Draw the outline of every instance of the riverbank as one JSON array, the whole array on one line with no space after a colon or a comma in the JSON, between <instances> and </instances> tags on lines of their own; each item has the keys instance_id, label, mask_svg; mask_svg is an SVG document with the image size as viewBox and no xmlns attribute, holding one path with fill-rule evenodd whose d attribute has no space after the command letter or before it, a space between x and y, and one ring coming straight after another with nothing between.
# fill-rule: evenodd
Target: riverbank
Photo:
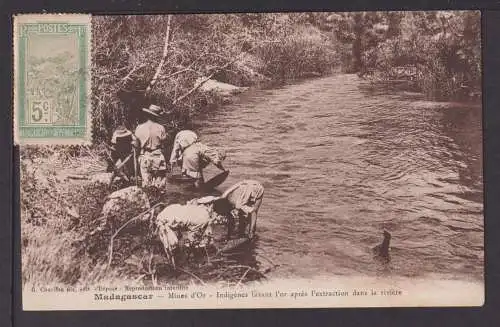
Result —
<instances>
[{"instance_id":1,"label":"riverbank","mask_svg":"<svg viewBox=\"0 0 500 327\"><path fill-rule=\"evenodd\" d=\"M118 183L109 188L111 173L106 172L106 149L104 145L95 144L90 146L24 146L20 149L21 221L22 269L23 283L31 285L47 285L57 281L66 284L85 283L90 284L103 281L124 280L132 280L144 275L144 258L140 259L140 252L151 250L142 247L141 251L122 255L136 258L134 262L124 260L119 267L106 267L109 239L91 239L86 238L95 226L108 195L119 188ZM191 119L215 112L222 107L229 104L240 95L260 89L270 89L279 85L285 85L285 81L264 81L249 87L237 87L213 80L201 91L218 100L201 107L190 115ZM164 190L152 190L148 194L152 206L160 201L167 204L187 201L196 195L188 193L183 194L183 190L173 186ZM143 242L140 235L124 235L124 238L130 237L139 243ZM180 129L192 127L192 119L180 127ZM167 272L167 275L176 276L181 280L187 277ZM156 255L156 259L161 263L161 248ZM235 276L239 277L240 268L232 272ZM255 278L260 276L249 274L245 278ZM169 131L169 135L175 135L174 131ZM152 279L151 270L147 278ZM127 247L121 251L131 250Z\"/></svg>"},{"instance_id":2,"label":"riverbank","mask_svg":"<svg viewBox=\"0 0 500 327\"><path fill-rule=\"evenodd\" d=\"M153 228L153 215L146 221L142 220L131 224L117 235L112 237L114 230L106 230L101 234L92 234L102 219L102 212L110 194L119 189L120 185L109 186L111 174L105 172L106 164L99 159L95 148L81 153L76 157L68 156L57 152L21 161L21 235L22 279L23 285L37 286L58 285L84 285L113 284L126 282L130 285L175 283L182 284L193 283L193 276L208 282L240 283L262 278L265 272L253 267L254 263L226 258L222 253L210 252L186 261L179 268L173 268L165 257L162 245ZM183 203L200 195L170 184L165 190L152 188L144 190L152 207L161 202L163 206L175 203ZM122 198L118 204L121 222L127 221L143 210L127 198ZM109 251L113 241L113 252Z\"/></svg>"},{"instance_id":3,"label":"riverbank","mask_svg":"<svg viewBox=\"0 0 500 327\"><path fill-rule=\"evenodd\" d=\"M358 76L373 85L379 86L384 85L389 88L403 90L421 94L425 94L426 100L430 102L455 103L461 103L480 104L482 93L480 88L472 88L465 86L456 85L451 88L454 90L444 94L428 91L430 90L440 89L438 85L428 86L426 80L422 77L421 79L417 79L412 76L406 76L398 78L390 75L390 72L377 72L367 76L359 73Z\"/></svg>"}]
</instances>

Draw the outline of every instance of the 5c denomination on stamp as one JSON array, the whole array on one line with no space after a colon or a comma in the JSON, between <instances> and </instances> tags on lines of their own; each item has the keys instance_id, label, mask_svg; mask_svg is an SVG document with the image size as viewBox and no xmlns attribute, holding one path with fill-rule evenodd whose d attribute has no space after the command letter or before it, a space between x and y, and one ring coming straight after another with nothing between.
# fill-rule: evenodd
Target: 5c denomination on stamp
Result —
<instances>
[{"instance_id":1,"label":"5c denomination on stamp","mask_svg":"<svg viewBox=\"0 0 500 327\"><path fill-rule=\"evenodd\" d=\"M38 14L34 15L14 15L14 136L16 144L83 144L90 141L90 65L91 15L75 14Z\"/></svg>"}]
</instances>

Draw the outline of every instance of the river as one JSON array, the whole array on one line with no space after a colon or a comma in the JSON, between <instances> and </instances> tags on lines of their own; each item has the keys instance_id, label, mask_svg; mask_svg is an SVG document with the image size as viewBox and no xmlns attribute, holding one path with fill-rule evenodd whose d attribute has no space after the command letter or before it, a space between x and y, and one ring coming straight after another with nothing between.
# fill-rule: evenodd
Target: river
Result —
<instances>
[{"instance_id":1,"label":"river","mask_svg":"<svg viewBox=\"0 0 500 327\"><path fill-rule=\"evenodd\" d=\"M270 90L255 90L243 95L235 102L203 118L199 132L204 143L226 149L227 155L225 166L232 171L221 190L242 179L255 179L262 182L266 190L258 221L256 249L280 265L271 273L277 278L307 278L332 275L425 277L476 280L483 279L483 206L481 106L428 101L420 94L382 86L374 86L354 75L341 74L302 82ZM384 228L392 234L390 264L383 264L373 258L371 248L381 242Z\"/></svg>"}]
</instances>

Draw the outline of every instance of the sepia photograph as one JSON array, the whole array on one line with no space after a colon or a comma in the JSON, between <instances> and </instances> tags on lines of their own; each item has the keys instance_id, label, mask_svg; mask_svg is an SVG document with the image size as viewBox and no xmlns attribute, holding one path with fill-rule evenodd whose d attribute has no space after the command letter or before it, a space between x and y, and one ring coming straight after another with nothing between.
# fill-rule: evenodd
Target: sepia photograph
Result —
<instances>
[{"instance_id":1,"label":"sepia photograph","mask_svg":"<svg viewBox=\"0 0 500 327\"><path fill-rule=\"evenodd\" d=\"M121 309L452 306L481 306L484 301L484 248L481 59L481 15L479 11L375 11L371 12L321 12L130 15L16 15L14 19L15 96L14 110L16 139L20 147L20 199L23 310L80 310Z\"/></svg>"}]
</instances>

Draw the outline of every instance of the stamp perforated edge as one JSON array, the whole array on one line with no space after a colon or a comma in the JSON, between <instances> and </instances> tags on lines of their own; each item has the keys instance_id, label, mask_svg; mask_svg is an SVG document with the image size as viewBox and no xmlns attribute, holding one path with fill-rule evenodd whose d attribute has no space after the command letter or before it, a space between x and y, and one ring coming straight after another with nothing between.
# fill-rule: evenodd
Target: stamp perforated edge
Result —
<instances>
[{"instance_id":1,"label":"stamp perforated edge","mask_svg":"<svg viewBox=\"0 0 500 327\"><path fill-rule=\"evenodd\" d=\"M13 102L12 106L13 116L13 126L14 145L90 145L92 137L92 111L91 92L92 42L92 18L91 14L80 13L59 13L55 14L49 13L32 13L28 14L17 14L12 16L13 32ZM19 111L18 87L19 79L18 72L19 68L18 57L18 34L19 32L18 27L19 23L26 22L42 22L45 20L66 22L69 20L73 23L83 23L88 25L88 33L86 33L87 54L86 89L86 119L85 134L83 138L31 138L24 139L19 136L19 121L17 116Z\"/></svg>"}]
</instances>

